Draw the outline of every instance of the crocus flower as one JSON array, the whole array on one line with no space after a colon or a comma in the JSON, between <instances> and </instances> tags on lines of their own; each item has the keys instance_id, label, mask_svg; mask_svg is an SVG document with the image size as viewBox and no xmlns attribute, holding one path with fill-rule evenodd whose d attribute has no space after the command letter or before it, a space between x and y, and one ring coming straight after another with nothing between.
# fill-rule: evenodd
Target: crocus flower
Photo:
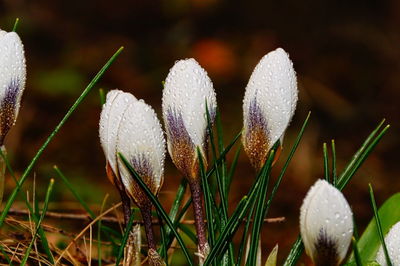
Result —
<instances>
[{"instance_id":1,"label":"crocus flower","mask_svg":"<svg viewBox=\"0 0 400 266\"><path fill-rule=\"evenodd\" d=\"M310 189L305 198L301 207L300 214L300 231L307 255L311 258L316 265L339 265L346 255L351 239L353 232L353 225L352 212L349 205L341 192L336 188L324 180L318 180Z\"/></svg>"},{"instance_id":2,"label":"crocus flower","mask_svg":"<svg viewBox=\"0 0 400 266\"><path fill-rule=\"evenodd\" d=\"M130 94L117 90L113 90L107 94L107 100L102 110L100 122L100 140L109 165L110 171L114 174L110 179L115 184L122 187L123 191L134 201L141 211L143 219L149 247L149 259L150 265L158 265L162 262L156 251L152 227L152 217L151 213L152 205L150 200L135 181L118 154L122 153L154 195L157 195L163 182L163 177L165 153L165 141L161 125L153 109L142 100L138 100Z\"/></svg>"},{"instance_id":3,"label":"crocus flower","mask_svg":"<svg viewBox=\"0 0 400 266\"><path fill-rule=\"evenodd\" d=\"M296 74L293 68L293 65L286 52L283 49L279 48L264 56L257 65L254 70L247 85L243 103L243 108L244 128L242 136L242 141L246 152L249 157L251 163L257 170L261 169L267 158L268 153L275 143L280 139L282 144L284 133L291 120L295 110L298 97Z\"/></svg>"},{"instance_id":4,"label":"crocus flower","mask_svg":"<svg viewBox=\"0 0 400 266\"><path fill-rule=\"evenodd\" d=\"M198 238L199 246L200 262L207 256L208 248L205 231L201 186L199 175L199 163L197 149L199 149L204 163L206 164L206 153L208 141L206 103L210 117L212 123L216 113L216 97L212 82L205 71L194 59L178 60L170 71L165 81L162 101L163 117L166 129L167 137L167 145L169 153L175 165L188 179L192 195L195 215L195 222Z\"/></svg>"},{"instance_id":5,"label":"crocus flower","mask_svg":"<svg viewBox=\"0 0 400 266\"><path fill-rule=\"evenodd\" d=\"M390 260L391 260L392 265L400 265L400 222L397 222L390 230L385 237L385 242ZM376 260L381 266L385 266L387 265L386 258L384 254L383 247L381 246L377 254Z\"/></svg>"},{"instance_id":6,"label":"crocus flower","mask_svg":"<svg viewBox=\"0 0 400 266\"><path fill-rule=\"evenodd\" d=\"M0 31L0 146L3 145L6 135L12 126L14 125L18 115L21 99L25 85L26 75L26 69L24 51L23 45L17 33L13 32Z\"/></svg>"}]
</instances>

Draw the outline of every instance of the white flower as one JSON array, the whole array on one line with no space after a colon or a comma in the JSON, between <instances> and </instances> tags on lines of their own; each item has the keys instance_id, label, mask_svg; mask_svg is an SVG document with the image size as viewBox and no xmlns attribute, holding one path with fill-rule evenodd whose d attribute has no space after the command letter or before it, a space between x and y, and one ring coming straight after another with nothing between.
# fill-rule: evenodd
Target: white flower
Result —
<instances>
[{"instance_id":1,"label":"white flower","mask_svg":"<svg viewBox=\"0 0 400 266\"><path fill-rule=\"evenodd\" d=\"M165 153L165 142L160 123L153 109L142 100L137 100L133 95L117 90L113 90L108 93L106 103L103 107L100 120L100 139L106 157L114 172L121 180L127 192L139 207L143 207L144 201L147 205L149 202L123 163L119 158L118 153L123 154L153 193L157 194L163 182L163 176Z\"/></svg>"},{"instance_id":2,"label":"white flower","mask_svg":"<svg viewBox=\"0 0 400 266\"><path fill-rule=\"evenodd\" d=\"M205 160L205 154L207 143L207 120L205 103L207 103L211 121L213 121L216 113L216 97L212 82L203 68L193 59L179 60L170 70L164 85L162 104L163 116L167 134L168 150L174 163L180 171L184 173L188 178L192 178L197 175L197 156L196 147L199 147Z\"/></svg>"},{"instance_id":3,"label":"white flower","mask_svg":"<svg viewBox=\"0 0 400 266\"><path fill-rule=\"evenodd\" d=\"M3 145L4 139L6 135L15 122L17 118L20 106L20 103L23 91L25 87L26 73L26 69L24 51L23 45L17 33L13 32L8 33L0 30L0 145Z\"/></svg>"},{"instance_id":4,"label":"white flower","mask_svg":"<svg viewBox=\"0 0 400 266\"><path fill-rule=\"evenodd\" d=\"M252 164L255 168L260 169L265 162L268 152L279 139L283 140L284 133L291 120L295 110L298 97L296 74L293 68L293 65L286 52L283 49L279 48L264 56L257 65L254 70L247 85L243 103L243 107L244 129L242 137L244 148L249 157Z\"/></svg>"},{"instance_id":5,"label":"white flower","mask_svg":"<svg viewBox=\"0 0 400 266\"><path fill-rule=\"evenodd\" d=\"M385 237L385 242L388 252L392 265L400 265L400 222L397 222L390 230L386 236ZM385 256L383 251L383 247L381 246L377 254L376 260L380 265L385 266L387 265Z\"/></svg>"},{"instance_id":6,"label":"white flower","mask_svg":"<svg viewBox=\"0 0 400 266\"><path fill-rule=\"evenodd\" d=\"M324 180L318 180L310 189L302 204L300 214L300 229L302 238L306 252L312 259L316 265L338 265L344 258L347 252L353 232L353 225L352 212L346 200L341 192L336 188Z\"/></svg>"}]
</instances>

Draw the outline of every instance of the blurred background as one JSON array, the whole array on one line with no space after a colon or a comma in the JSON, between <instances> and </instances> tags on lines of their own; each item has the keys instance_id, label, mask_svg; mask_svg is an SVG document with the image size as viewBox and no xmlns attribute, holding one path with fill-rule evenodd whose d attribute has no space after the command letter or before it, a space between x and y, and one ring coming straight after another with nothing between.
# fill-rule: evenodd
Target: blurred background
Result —
<instances>
[{"instance_id":1,"label":"blurred background","mask_svg":"<svg viewBox=\"0 0 400 266\"><path fill-rule=\"evenodd\" d=\"M390 130L344 191L353 209L360 232L372 217L367 188L369 182L373 184L378 205L400 189L399 145L400 83L400 2L396 0L378 1L238 1L216 0L106 1L4 0L0 2L0 28L10 32L16 17L20 18L18 32L25 45L28 77L21 110L16 126L7 134L6 145L15 171L20 174L46 138L91 79L117 48L124 46L125 50L73 115L44 153L35 169L39 199L43 199L49 177L56 177L56 191L51 209L58 209L56 202L76 202L54 171L52 165L58 165L87 202L98 208L107 192L111 197L109 204L119 202L118 195L105 176L105 160L99 143L98 124L101 107L98 92L99 87L109 90L117 88L131 92L154 107L160 118L162 83L176 59L194 57L208 71L216 91L227 143L242 128L242 100L249 75L262 56L280 46L289 53L298 76L299 100L295 116L286 134L280 166L309 110L312 111L311 121L269 213L270 217L286 217L286 222L266 225L262 236L264 257L279 242L279 260L284 259L298 233L299 208L308 189L323 173L322 144L335 138L339 173L372 129L384 118L392 125ZM254 175L246 155L242 154L234 177L230 199L232 209L251 184ZM161 201L168 211L181 178L168 157L164 185L160 195ZM15 184L9 178L6 189L6 197ZM32 187L33 177L24 186L24 191Z\"/></svg>"}]
</instances>

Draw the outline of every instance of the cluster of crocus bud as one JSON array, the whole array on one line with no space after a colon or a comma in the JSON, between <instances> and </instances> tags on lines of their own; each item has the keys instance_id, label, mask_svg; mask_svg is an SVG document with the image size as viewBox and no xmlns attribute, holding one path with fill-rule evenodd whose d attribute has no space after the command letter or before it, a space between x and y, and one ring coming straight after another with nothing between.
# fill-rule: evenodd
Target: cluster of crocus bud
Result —
<instances>
[{"instance_id":1,"label":"cluster of crocus bud","mask_svg":"<svg viewBox=\"0 0 400 266\"><path fill-rule=\"evenodd\" d=\"M199 172L199 166L198 149L205 166L207 162L206 157L207 148L208 128L207 109L212 124L216 113L216 96L212 82L205 71L194 59L178 60L170 71L165 81L162 100L163 117L167 135L167 145L169 153L175 165L185 176L188 180L192 195L196 228L198 237L198 250L200 257L200 264L204 260L208 253L209 248L206 237L203 208L202 200L201 183Z\"/></svg>"},{"instance_id":2,"label":"cluster of crocus bud","mask_svg":"<svg viewBox=\"0 0 400 266\"><path fill-rule=\"evenodd\" d=\"M390 261L391 261L392 265L400 265L400 222L397 222L396 224L392 226L390 230L387 234L384 239L387 249ZM377 254L376 261L382 266L388 266L384 252L383 247L381 246Z\"/></svg>"},{"instance_id":3,"label":"cluster of crocus bud","mask_svg":"<svg viewBox=\"0 0 400 266\"><path fill-rule=\"evenodd\" d=\"M243 145L253 167L258 170L263 166L267 158L268 153L278 140L282 143L285 131L291 120L297 104L298 94L296 76L292 63L287 53L283 49L279 48L264 56L256 66L249 80L246 90L243 102L243 118L244 126L242 136Z\"/></svg>"},{"instance_id":4,"label":"cluster of crocus bud","mask_svg":"<svg viewBox=\"0 0 400 266\"><path fill-rule=\"evenodd\" d=\"M345 257L350 244L353 233L353 218L351 209L343 194L336 188L324 180L318 180L309 190L302 204L300 212L300 229L302 238L307 255L312 259L315 265L339 265Z\"/></svg>"},{"instance_id":5,"label":"cluster of crocus bud","mask_svg":"<svg viewBox=\"0 0 400 266\"><path fill-rule=\"evenodd\" d=\"M101 144L107 160L107 171L109 179L119 190L125 209L125 223L130 214L130 205L127 201L126 194L140 208L144 222L149 247L150 263L154 265L158 263L156 248L153 235L151 210L152 206L150 200L135 181L124 163L119 156L120 153L126 158L154 195L157 195L163 182L163 176L165 153L165 141L161 125L153 109L142 100L138 100L132 94L116 90L112 90L107 95L106 102L101 112L99 132Z\"/></svg>"}]
</instances>

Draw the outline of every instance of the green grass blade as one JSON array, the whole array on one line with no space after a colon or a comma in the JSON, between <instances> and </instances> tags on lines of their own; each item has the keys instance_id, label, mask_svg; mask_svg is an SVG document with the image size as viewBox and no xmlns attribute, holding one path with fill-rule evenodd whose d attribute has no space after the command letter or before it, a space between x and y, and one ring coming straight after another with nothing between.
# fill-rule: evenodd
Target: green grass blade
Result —
<instances>
[{"instance_id":1,"label":"green grass blade","mask_svg":"<svg viewBox=\"0 0 400 266\"><path fill-rule=\"evenodd\" d=\"M256 203L255 200L252 204L245 226L240 243L238 253L236 265L238 266L242 265L241 262L243 257L246 244L246 242L252 218L255 208Z\"/></svg>"},{"instance_id":2,"label":"green grass blade","mask_svg":"<svg viewBox=\"0 0 400 266\"><path fill-rule=\"evenodd\" d=\"M97 231L98 250L98 265L101 266L102 264L102 252L101 237L102 219L100 219L97 224L98 224ZM104 199L101 206L100 213L100 214L102 213L108 197L108 194L107 194Z\"/></svg>"},{"instance_id":3,"label":"green grass blade","mask_svg":"<svg viewBox=\"0 0 400 266\"><path fill-rule=\"evenodd\" d=\"M69 181L66 177L58 167L59 166L54 165L53 167L56 172L61 179L74 196L90 216L93 220L94 218L95 220L96 216L92 210L91 212L91 210L84 200L83 200Z\"/></svg>"},{"instance_id":4,"label":"green grass blade","mask_svg":"<svg viewBox=\"0 0 400 266\"><path fill-rule=\"evenodd\" d=\"M213 247L215 239L214 222L213 206L214 206L212 202L210 189L208 183L208 179L206 178L204 166L201 153L199 149L197 149L197 154L198 154L200 170L201 182L204 197L204 201L205 207L207 220L208 234L208 241L211 249Z\"/></svg>"},{"instance_id":5,"label":"green grass blade","mask_svg":"<svg viewBox=\"0 0 400 266\"><path fill-rule=\"evenodd\" d=\"M106 101L106 97L104 89L100 88L99 91L99 95L101 106L102 106L104 105Z\"/></svg>"},{"instance_id":6,"label":"green grass blade","mask_svg":"<svg viewBox=\"0 0 400 266\"><path fill-rule=\"evenodd\" d=\"M174 226L177 221L178 221L177 217L180 205L181 205L187 186L187 179L183 177L176 193L176 196L169 213L169 218L174 222ZM161 246L158 251L161 257L165 257L167 255L163 252L168 250L173 240L173 235L170 228L167 226L163 226L166 228L164 229L167 241L166 240L167 245L165 246L164 247L164 242Z\"/></svg>"},{"instance_id":7,"label":"green grass blade","mask_svg":"<svg viewBox=\"0 0 400 266\"><path fill-rule=\"evenodd\" d=\"M134 221L134 217L133 212L132 215L130 217L121 241L121 244L118 250L118 253L115 266L118 266L122 258L124 253L124 249L126 244L129 237L129 234L133 226Z\"/></svg>"},{"instance_id":8,"label":"green grass blade","mask_svg":"<svg viewBox=\"0 0 400 266\"><path fill-rule=\"evenodd\" d=\"M9 257L2 246L0 246L0 250L8 264L10 265L14 265L13 264Z\"/></svg>"},{"instance_id":9,"label":"green grass blade","mask_svg":"<svg viewBox=\"0 0 400 266\"><path fill-rule=\"evenodd\" d=\"M122 51L124 47L120 47L117 51L108 61L92 80L68 111L59 123L51 133L48 137L44 143L39 149L23 173L21 177L18 181L17 185L12 192L7 201L3 211L0 216L0 229L3 224L8 212L12 205L19 191L29 175L37 161L40 157L49 144L65 123L95 85L105 72L111 65Z\"/></svg>"},{"instance_id":10,"label":"green grass blade","mask_svg":"<svg viewBox=\"0 0 400 266\"><path fill-rule=\"evenodd\" d=\"M330 181L329 172L329 161L328 157L327 144L325 143L323 143L323 156L324 164L323 162L324 168L324 177L327 182L332 182Z\"/></svg>"},{"instance_id":11,"label":"green grass blade","mask_svg":"<svg viewBox=\"0 0 400 266\"><path fill-rule=\"evenodd\" d=\"M335 142L332 138L331 142L332 158L332 182L333 186L337 187L337 176L336 159L336 151Z\"/></svg>"},{"instance_id":12,"label":"green grass blade","mask_svg":"<svg viewBox=\"0 0 400 266\"><path fill-rule=\"evenodd\" d=\"M165 211L158 200L152 193L146 185L141 178L122 154L119 153L119 156L130 173L137 183L149 198L153 205L154 205L161 215L164 221L165 221L172 231L177 239L178 243L179 243L184 254L189 264L189 265L193 265L193 263L191 259L187 249L181 237L176 230L173 223L172 222L169 218L168 214Z\"/></svg>"},{"instance_id":13,"label":"green grass blade","mask_svg":"<svg viewBox=\"0 0 400 266\"><path fill-rule=\"evenodd\" d=\"M349 175L349 173L354 167L354 166L361 155L365 150L366 148L371 142L375 137L378 132L382 127L385 121L385 119L383 119L378 125L370 134L365 140L361 146L353 156L352 158L345 168L342 173L338 178L338 180L339 184L345 182L343 181L344 177Z\"/></svg>"},{"instance_id":14,"label":"green grass blade","mask_svg":"<svg viewBox=\"0 0 400 266\"><path fill-rule=\"evenodd\" d=\"M32 247L38 233L38 231L43 220L47 211L51 193L53 189L54 181L54 179L50 179L50 181L46 194L43 209L42 208L42 213L37 224L36 225L35 231L32 239L25 253L24 257L21 262L21 265L25 265L27 261Z\"/></svg>"},{"instance_id":15,"label":"green grass blade","mask_svg":"<svg viewBox=\"0 0 400 266\"><path fill-rule=\"evenodd\" d=\"M228 187L224 190L228 193L230 190L230 186L232 182L233 176L235 172L237 165L242 146L240 145L237 149L234 156L233 160L230 167L229 172L226 179L227 179L226 186ZM228 196L227 194L226 197Z\"/></svg>"},{"instance_id":16,"label":"green grass blade","mask_svg":"<svg viewBox=\"0 0 400 266\"><path fill-rule=\"evenodd\" d=\"M369 185L369 191L371 203L373 210L374 215L378 233L384 253L386 260L386 262L388 266L392 266L392 265L388 252L386 244L384 240L384 237L380 219L377 208L374 195L373 189L370 183Z\"/></svg>"},{"instance_id":17,"label":"green grass blade","mask_svg":"<svg viewBox=\"0 0 400 266\"><path fill-rule=\"evenodd\" d=\"M353 252L355 259L356 265L358 266L362 266L362 262L361 259L357 245L357 242L355 238L353 236L352 241Z\"/></svg>"},{"instance_id":18,"label":"green grass blade","mask_svg":"<svg viewBox=\"0 0 400 266\"><path fill-rule=\"evenodd\" d=\"M198 244L197 237L189 227L181 223L179 223L178 226L179 229L186 234L191 241L196 245Z\"/></svg>"},{"instance_id":19,"label":"green grass blade","mask_svg":"<svg viewBox=\"0 0 400 266\"><path fill-rule=\"evenodd\" d=\"M264 218L264 211L263 211L266 199L270 173L275 155L275 150L276 146L275 144L275 148L271 150L268 159L265 164L263 168L262 173L260 177L261 179L261 183L260 188L256 195L255 199L257 199L256 208L253 224L252 232L250 241L251 241L248 257L246 264L247 265L251 266L256 264L258 245L260 237L263 222Z\"/></svg>"},{"instance_id":20,"label":"green grass blade","mask_svg":"<svg viewBox=\"0 0 400 266\"><path fill-rule=\"evenodd\" d=\"M19 22L19 18L16 18L15 22L14 23L12 31L15 32L16 32Z\"/></svg>"},{"instance_id":21,"label":"green grass blade","mask_svg":"<svg viewBox=\"0 0 400 266\"><path fill-rule=\"evenodd\" d=\"M167 265L168 265L168 261L167 246L166 232L162 222L161 216L157 210L157 215L160 226L161 245L161 246L164 256L159 255L164 259L164 260Z\"/></svg>"},{"instance_id":22,"label":"green grass blade","mask_svg":"<svg viewBox=\"0 0 400 266\"><path fill-rule=\"evenodd\" d=\"M297 262L301 255L304 250L304 246L300 235L299 235L292 247L289 254L284 263L284 266L292 266L296 265Z\"/></svg>"}]
</instances>

